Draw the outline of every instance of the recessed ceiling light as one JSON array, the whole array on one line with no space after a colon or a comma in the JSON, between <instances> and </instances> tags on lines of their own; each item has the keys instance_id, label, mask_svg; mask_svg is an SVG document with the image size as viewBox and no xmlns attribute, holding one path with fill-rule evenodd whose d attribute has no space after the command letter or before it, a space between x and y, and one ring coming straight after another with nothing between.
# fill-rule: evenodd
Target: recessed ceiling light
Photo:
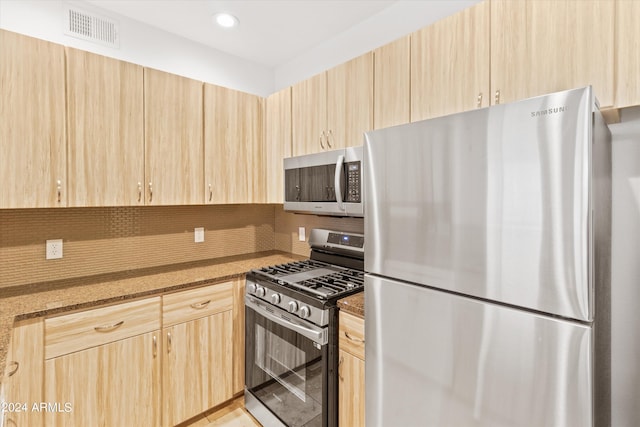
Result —
<instances>
[{"instance_id":1,"label":"recessed ceiling light","mask_svg":"<svg viewBox=\"0 0 640 427\"><path fill-rule=\"evenodd\" d=\"M213 16L214 21L220 26L226 28L231 28L237 26L239 22L238 18L228 13L218 13Z\"/></svg>"}]
</instances>

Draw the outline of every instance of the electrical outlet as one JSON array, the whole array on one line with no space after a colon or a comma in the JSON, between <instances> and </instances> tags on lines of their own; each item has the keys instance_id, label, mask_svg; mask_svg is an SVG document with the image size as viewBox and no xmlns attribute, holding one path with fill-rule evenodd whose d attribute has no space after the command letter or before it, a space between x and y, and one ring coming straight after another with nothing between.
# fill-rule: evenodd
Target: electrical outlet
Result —
<instances>
[{"instance_id":1,"label":"electrical outlet","mask_svg":"<svg viewBox=\"0 0 640 427\"><path fill-rule=\"evenodd\" d=\"M63 258L63 239L53 239L51 240L46 240L46 260L55 259L59 259Z\"/></svg>"},{"instance_id":2,"label":"electrical outlet","mask_svg":"<svg viewBox=\"0 0 640 427\"><path fill-rule=\"evenodd\" d=\"M306 239L305 227L299 227L298 237L300 242L301 240L303 243Z\"/></svg>"},{"instance_id":3,"label":"electrical outlet","mask_svg":"<svg viewBox=\"0 0 640 427\"><path fill-rule=\"evenodd\" d=\"M199 227L194 229L194 241L195 243L199 243L204 242L205 237L204 236L204 229L203 227Z\"/></svg>"}]
</instances>

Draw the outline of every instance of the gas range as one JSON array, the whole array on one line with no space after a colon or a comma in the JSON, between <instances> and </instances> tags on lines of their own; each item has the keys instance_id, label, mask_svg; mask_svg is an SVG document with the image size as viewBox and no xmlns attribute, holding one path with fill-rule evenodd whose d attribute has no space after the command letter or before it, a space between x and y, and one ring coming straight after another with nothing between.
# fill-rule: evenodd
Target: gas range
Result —
<instances>
[{"instance_id":1,"label":"gas range","mask_svg":"<svg viewBox=\"0 0 640 427\"><path fill-rule=\"evenodd\" d=\"M338 317L337 300L362 290L364 285L364 238L362 234L313 229L309 238L311 249L310 259L251 270L246 276L245 305L245 407L264 425L294 427L337 427L338 399Z\"/></svg>"},{"instance_id":2,"label":"gas range","mask_svg":"<svg viewBox=\"0 0 640 427\"><path fill-rule=\"evenodd\" d=\"M312 250L310 259L255 269L247 273L246 295L256 297L270 304L281 308L303 319L309 320L320 326L324 326L328 323L324 316L315 309L325 310L335 305L337 300L362 290L364 285L364 239L362 234L348 233L318 229L312 229L309 241Z\"/></svg>"}]
</instances>

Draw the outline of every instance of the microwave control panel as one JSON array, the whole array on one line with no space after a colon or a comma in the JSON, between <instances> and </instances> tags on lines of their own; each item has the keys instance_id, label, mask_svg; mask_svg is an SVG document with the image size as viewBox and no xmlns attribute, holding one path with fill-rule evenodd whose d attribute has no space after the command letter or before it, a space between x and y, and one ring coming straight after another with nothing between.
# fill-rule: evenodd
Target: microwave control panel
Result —
<instances>
[{"instance_id":1,"label":"microwave control panel","mask_svg":"<svg viewBox=\"0 0 640 427\"><path fill-rule=\"evenodd\" d=\"M355 162L345 162L347 180L346 183L346 192L344 198L344 202L361 203L361 164L360 160Z\"/></svg>"}]
</instances>

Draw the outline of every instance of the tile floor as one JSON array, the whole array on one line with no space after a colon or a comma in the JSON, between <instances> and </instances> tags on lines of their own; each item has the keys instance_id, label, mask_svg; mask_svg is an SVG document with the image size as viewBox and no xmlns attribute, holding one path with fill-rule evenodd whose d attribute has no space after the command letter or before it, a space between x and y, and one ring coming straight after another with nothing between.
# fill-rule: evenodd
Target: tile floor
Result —
<instances>
[{"instance_id":1,"label":"tile floor","mask_svg":"<svg viewBox=\"0 0 640 427\"><path fill-rule=\"evenodd\" d=\"M182 424L179 427L262 427L244 408L244 397L239 397L227 406L213 413L191 421L190 423Z\"/></svg>"}]
</instances>

